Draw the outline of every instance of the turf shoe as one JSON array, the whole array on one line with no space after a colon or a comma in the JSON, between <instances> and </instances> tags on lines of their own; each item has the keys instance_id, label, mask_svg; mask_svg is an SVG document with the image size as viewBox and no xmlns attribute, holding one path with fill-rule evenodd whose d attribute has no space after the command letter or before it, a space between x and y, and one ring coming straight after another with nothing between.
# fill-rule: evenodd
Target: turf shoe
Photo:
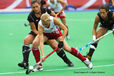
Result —
<instances>
[{"instance_id":1,"label":"turf shoe","mask_svg":"<svg viewBox=\"0 0 114 76\"><path fill-rule=\"evenodd\" d=\"M18 63L18 66L24 68L24 69L28 69L28 66L29 64L25 62L20 62L22 63Z\"/></svg>"},{"instance_id":2,"label":"turf shoe","mask_svg":"<svg viewBox=\"0 0 114 76\"><path fill-rule=\"evenodd\" d=\"M83 61L86 66L91 69L93 68L93 64L90 62L88 58L87 57L85 61Z\"/></svg>"}]
</instances>

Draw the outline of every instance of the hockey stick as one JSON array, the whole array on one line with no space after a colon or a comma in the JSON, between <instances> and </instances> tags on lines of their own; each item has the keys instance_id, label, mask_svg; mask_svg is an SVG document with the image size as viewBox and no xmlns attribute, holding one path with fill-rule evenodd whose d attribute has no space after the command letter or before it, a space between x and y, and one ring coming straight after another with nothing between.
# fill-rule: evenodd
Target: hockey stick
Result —
<instances>
[{"instance_id":1,"label":"hockey stick","mask_svg":"<svg viewBox=\"0 0 114 76\"><path fill-rule=\"evenodd\" d=\"M46 57L48 57L60 48L56 47L58 48L55 49L50 53L46 56L45 55L44 60L48 58ZM34 69L29 69L31 70L27 69L26 72L26 74L28 74L34 71L32 70ZM38 65L43 62L42 61L42 60L39 61L39 62L34 65ZM34 66L34 68L35 68L35 67Z\"/></svg>"},{"instance_id":2,"label":"hockey stick","mask_svg":"<svg viewBox=\"0 0 114 76\"><path fill-rule=\"evenodd\" d=\"M31 25L24 23L24 27L25 25L26 27Z\"/></svg>"},{"instance_id":3,"label":"hockey stick","mask_svg":"<svg viewBox=\"0 0 114 76\"><path fill-rule=\"evenodd\" d=\"M84 49L91 45L99 40L112 33L113 32L114 32L114 30L109 32L98 38L96 40L89 43L82 47L78 49L80 53L83 49Z\"/></svg>"}]
</instances>

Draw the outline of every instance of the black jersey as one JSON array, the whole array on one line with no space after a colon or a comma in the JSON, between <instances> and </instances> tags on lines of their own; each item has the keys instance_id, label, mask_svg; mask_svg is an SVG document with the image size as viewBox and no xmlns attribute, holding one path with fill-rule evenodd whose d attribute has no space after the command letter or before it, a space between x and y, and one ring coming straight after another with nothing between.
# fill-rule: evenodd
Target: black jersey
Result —
<instances>
[{"instance_id":1,"label":"black jersey","mask_svg":"<svg viewBox=\"0 0 114 76\"><path fill-rule=\"evenodd\" d=\"M99 12L97 15L98 15L100 19L101 27L102 27L106 28L111 29L114 23L114 18L112 18L113 13L114 12L110 11L108 13L108 20L107 21L102 18Z\"/></svg>"},{"instance_id":2,"label":"black jersey","mask_svg":"<svg viewBox=\"0 0 114 76\"><path fill-rule=\"evenodd\" d=\"M40 20L40 18L36 17L34 11L31 11L29 15L28 14L28 19L26 19L30 22L34 22L35 24L36 29L38 30L38 23ZM48 12L46 13L51 14L51 10L50 10L46 8L41 8L41 14Z\"/></svg>"}]
</instances>

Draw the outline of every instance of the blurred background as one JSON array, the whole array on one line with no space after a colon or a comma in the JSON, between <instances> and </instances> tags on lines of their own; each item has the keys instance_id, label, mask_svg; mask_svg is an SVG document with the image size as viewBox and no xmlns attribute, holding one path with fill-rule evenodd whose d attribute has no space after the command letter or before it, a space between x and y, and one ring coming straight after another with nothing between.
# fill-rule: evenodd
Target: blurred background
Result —
<instances>
[{"instance_id":1,"label":"blurred background","mask_svg":"<svg viewBox=\"0 0 114 76\"><path fill-rule=\"evenodd\" d=\"M68 5L66 6L66 10L74 10L72 11L77 10L88 10L92 9L92 10L94 9L98 9L99 6L105 4L109 4L110 2L110 0L63 0L66 1ZM14 11L19 12L17 11L22 12L29 12L30 10L29 9L31 8L30 5L31 0L0 0L0 12L13 12Z\"/></svg>"}]
</instances>

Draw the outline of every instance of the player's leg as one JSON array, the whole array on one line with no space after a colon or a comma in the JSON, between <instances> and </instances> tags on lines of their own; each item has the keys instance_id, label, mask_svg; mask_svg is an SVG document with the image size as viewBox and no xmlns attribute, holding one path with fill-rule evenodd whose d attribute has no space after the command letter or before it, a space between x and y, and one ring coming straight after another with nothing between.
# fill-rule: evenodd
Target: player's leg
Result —
<instances>
[{"instance_id":1,"label":"player's leg","mask_svg":"<svg viewBox=\"0 0 114 76\"><path fill-rule=\"evenodd\" d=\"M78 58L91 69L92 67L93 69L93 66L91 62L86 58L76 49L72 47L69 47L66 41L64 39L63 44L63 46L64 50L65 50L70 53L74 56ZM56 40L58 40L58 42L62 40L61 39L60 37Z\"/></svg>"},{"instance_id":2,"label":"player's leg","mask_svg":"<svg viewBox=\"0 0 114 76\"><path fill-rule=\"evenodd\" d=\"M32 44L32 50L36 63L40 61L40 53L38 47L40 43L39 42L39 37L38 36L40 35L37 35L34 40Z\"/></svg>"},{"instance_id":3,"label":"player's leg","mask_svg":"<svg viewBox=\"0 0 114 76\"><path fill-rule=\"evenodd\" d=\"M29 54L31 50L29 46L29 44L31 44L34 39L34 36L32 34L28 34L25 38L24 41L24 45L22 47L23 60L23 62L19 63L18 62L18 66L22 67L26 69L28 68L29 55Z\"/></svg>"},{"instance_id":4,"label":"player's leg","mask_svg":"<svg viewBox=\"0 0 114 76\"><path fill-rule=\"evenodd\" d=\"M68 59L64 51L62 50L64 49L58 49L60 50L56 51L57 55L69 66L71 67L74 66L72 62ZM57 47L57 43L56 40L52 39L53 40L48 40L49 45L54 49L58 48Z\"/></svg>"},{"instance_id":5,"label":"player's leg","mask_svg":"<svg viewBox=\"0 0 114 76\"><path fill-rule=\"evenodd\" d=\"M34 40L32 44L33 46L32 47L32 51L36 62L37 64L40 60L40 52L38 48L39 44L40 46L39 35L37 35ZM40 68L38 65L38 69L35 69L41 71L43 70L43 68L41 62L40 64ZM44 35L44 43L47 39Z\"/></svg>"},{"instance_id":6,"label":"player's leg","mask_svg":"<svg viewBox=\"0 0 114 76\"><path fill-rule=\"evenodd\" d=\"M98 42L94 43L91 45L90 46L89 53L85 56L91 61L92 56L96 48L97 48ZM107 28L100 27L97 32L96 34L96 38L98 38L105 34L108 30Z\"/></svg>"},{"instance_id":7,"label":"player's leg","mask_svg":"<svg viewBox=\"0 0 114 76\"><path fill-rule=\"evenodd\" d=\"M66 23L66 17L64 12L60 13L60 18L62 22L67 28L68 30L66 37L68 41L70 38L70 37L68 33L69 33L69 31L68 27Z\"/></svg>"}]
</instances>

